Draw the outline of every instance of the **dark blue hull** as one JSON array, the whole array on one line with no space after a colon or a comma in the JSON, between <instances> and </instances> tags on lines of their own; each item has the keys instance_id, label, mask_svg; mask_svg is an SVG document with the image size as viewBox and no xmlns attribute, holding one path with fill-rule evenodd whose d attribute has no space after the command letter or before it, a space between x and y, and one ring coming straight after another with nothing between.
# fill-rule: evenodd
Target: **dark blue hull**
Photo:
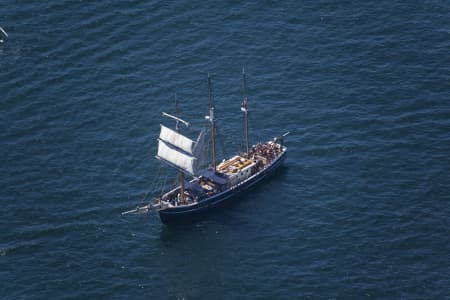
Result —
<instances>
[{"instance_id":1,"label":"dark blue hull","mask_svg":"<svg viewBox=\"0 0 450 300\"><path fill-rule=\"evenodd\" d=\"M177 207L161 210L159 212L161 222L167 225L172 224L195 220L220 206L226 205L234 200L239 195L263 180L276 171L283 163L286 157L286 151L285 151L267 167L245 181L233 187L215 195L205 199L194 205L190 206Z\"/></svg>"}]
</instances>

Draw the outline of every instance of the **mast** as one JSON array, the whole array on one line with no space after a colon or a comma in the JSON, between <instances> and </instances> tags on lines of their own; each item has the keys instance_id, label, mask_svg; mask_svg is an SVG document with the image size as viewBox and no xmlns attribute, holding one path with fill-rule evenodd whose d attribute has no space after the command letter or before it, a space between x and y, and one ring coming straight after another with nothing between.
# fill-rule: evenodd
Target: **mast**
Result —
<instances>
[{"instance_id":1,"label":"mast","mask_svg":"<svg viewBox=\"0 0 450 300\"><path fill-rule=\"evenodd\" d=\"M215 127L214 110L214 106L212 93L211 80L211 79L208 73L208 86L209 106L209 114L208 118L211 124L211 132L212 152L212 162L213 170L215 173L216 169L216 152L215 131Z\"/></svg>"},{"instance_id":2,"label":"mast","mask_svg":"<svg viewBox=\"0 0 450 300\"><path fill-rule=\"evenodd\" d=\"M248 129L248 112L247 105L246 86L246 80L245 69L243 66L243 98L241 106L241 109L244 113L244 121L245 137L246 147L246 151L247 159L249 156L249 148Z\"/></svg>"},{"instance_id":3,"label":"mast","mask_svg":"<svg viewBox=\"0 0 450 300\"><path fill-rule=\"evenodd\" d=\"M184 173L180 171L179 170L180 184L180 198L181 202L184 202L185 198L185 194L184 193L185 189L184 178ZM179 118L179 113L180 115L179 109L177 96L175 93L175 99L176 113L176 117ZM180 124L179 126L180 121L178 120L176 120L176 132L178 132L179 134L180 128Z\"/></svg>"}]
</instances>

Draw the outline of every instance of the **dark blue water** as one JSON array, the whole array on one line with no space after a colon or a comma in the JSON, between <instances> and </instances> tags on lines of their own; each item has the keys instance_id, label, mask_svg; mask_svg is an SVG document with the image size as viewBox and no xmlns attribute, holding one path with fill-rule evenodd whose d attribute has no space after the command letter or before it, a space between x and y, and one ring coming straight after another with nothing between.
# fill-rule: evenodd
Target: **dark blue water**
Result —
<instances>
[{"instance_id":1,"label":"dark blue water","mask_svg":"<svg viewBox=\"0 0 450 300\"><path fill-rule=\"evenodd\" d=\"M10 35L0 46L0 200L0 299L450 299L450 5L449 1L289 1L285 2L187 1L73 1L23 2L6 0L0 7L0 24ZM244 64L247 72L251 138L254 143L291 130L286 143L289 153L285 168L238 203L196 223L174 228L162 226L156 215L123 216L119 213L160 194L154 185L162 179L160 163L154 158L161 111L173 112L175 92L179 98L183 116L189 120L202 119L207 109L207 73L211 74L223 142L229 155L237 150L242 136L241 93L241 71Z\"/></svg>"}]
</instances>

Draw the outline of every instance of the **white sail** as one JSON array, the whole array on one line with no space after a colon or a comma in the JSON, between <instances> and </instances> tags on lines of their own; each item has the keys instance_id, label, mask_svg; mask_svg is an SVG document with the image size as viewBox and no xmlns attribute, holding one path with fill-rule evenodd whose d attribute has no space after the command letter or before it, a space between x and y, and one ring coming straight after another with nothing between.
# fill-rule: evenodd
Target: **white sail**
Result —
<instances>
[{"instance_id":1,"label":"white sail","mask_svg":"<svg viewBox=\"0 0 450 300\"><path fill-rule=\"evenodd\" d=\"M196 170L195 165L196 158L179 151L176 149L170 146L164 141L160 139L158 145L158 150L157 157L164 160L169 163L175 166L184 170L192 175L196 174Z\"/></svg>"},{"instance_id":2,"label":"white sail","mask_svg":"<svg viewBox=\"0 0 450 300\"><path fill-rule=\"evenodd\" d=\"M193 154L193 150L195 145L194 141L173 130L162 125L161 126L161 130L159 138L165 142L174 146L190 154Z\"/></svg>"},{"instance_id":3,"label":"white sail","mask_svg":"<svg viewBox=\"0 0 450 300\"><path fill-rule=\"evenodd\" d=\"M197 159L195 165L197 170L199 170L202 168L206 167L209 161L209 156L208 158L206 150L207 138L208 138L205 130L202 130L199 135L196 142L196 145L193 152L194 155Z\"/></svg>"}]
</instances>

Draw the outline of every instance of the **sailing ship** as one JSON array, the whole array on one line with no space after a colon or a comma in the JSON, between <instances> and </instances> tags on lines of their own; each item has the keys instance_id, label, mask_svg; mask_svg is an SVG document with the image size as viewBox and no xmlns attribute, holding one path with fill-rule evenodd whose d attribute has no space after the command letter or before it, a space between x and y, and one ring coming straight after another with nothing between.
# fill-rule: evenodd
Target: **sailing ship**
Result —
<instances>
[{"instance_id":1,"label":"sailing ship","mask_svg":"<svg viewBox=\"0 0 450 300\"><path fill-rule=\"evenodd\" d=\"M202 130L195 141L184 135L181 131L181 124L188 128L190 124L179 116L178 105L176 105L176 116L163 112L162 115L176 121L174 130L161 124L158 142L158 148L156 158L166 165L177 170L179 174L179 184L174 188L164 193L147 205L123 213L123 214L148 212L153 210L157 211L163 224L169 224L182 222L186 220L191 220L235 199L245 191L259 183L277 170L283 163L286 158L287 150L283 143L284 138L289 132L265 142L258 143L250 147L249 140L248 112L246 90L246 75L243 69L243 97L240 110L244 113L245 149L246 150L217 164L216 139L216 123L210 77L208 77L209 114L205 117L209 124L209 132ZM212 145L211 157L208 158L205 151L208 145Z\"/></svg>"}]
</instances>

